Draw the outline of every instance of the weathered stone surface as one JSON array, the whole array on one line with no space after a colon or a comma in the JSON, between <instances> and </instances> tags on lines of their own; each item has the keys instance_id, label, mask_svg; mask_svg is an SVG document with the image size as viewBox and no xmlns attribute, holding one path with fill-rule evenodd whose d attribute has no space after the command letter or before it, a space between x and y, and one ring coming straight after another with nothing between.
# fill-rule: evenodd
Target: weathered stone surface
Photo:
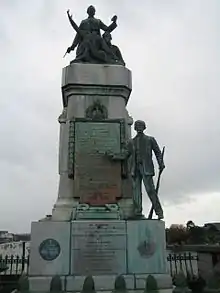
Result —
<instances>
[{"instance_id":1,"label":"weathered stone surface","mask_svg":"<svg viewBox=\"0 0 220 293\"><path fill-rule=\"evenodd\" d=\"M104 156L105 152L120 152L121 148L120 142L121 140L121 127L120 123L96 122L90 122L75 122L75 156L74 160L75 164L74 177L76 181L76 196L80 198L80 203L88 203L94 205L102 205L108 203L115 203L117 198L121 197L121 162L113 163Z\"/></svg>"},{"instance_id":2,"label":"weathered stone surface","mask_svg":"<svg viewBox=\"0 0 220 293\"><path fill-rule=\"evenodd\" d=\"M86 236L79 236L78 234L77 238L74 234L72 241L74 249L95 249L97 246L97 241L101 241L100 242L102 246L102 250L106 250L106 249L110 250L119 249L124 249L126 245L126 237L123 235L114 235L116 236L110 235L99 235L99 236L91 233L90 239L86 238L84 237ZM88 241L88 242L86 241L87 239Z\"/></svg>"},{"instance_id":3,"label":"weathered stone surface","mask_svg":"<svg viewBox=\"0 0 220 293\"><path fill-rule=\"evenodd\" d=\"M115 281L117 277L117 275L101 275L99 276L93 276L93 277L95 284L96 291L110 291L114 290L115 286ZM85 278L85 276L68 276L66 279L66 291L81 291L82 289ZM123 275L124 281L125 279L127 289L129 290L133 290L134 288L134 276L132 275Z\"/></svg>"},{"instance_id":4,"label":"weathered stone surface","mask_svg":"<svg viewBox=\"0 0 220 293\"><path fill-rule=\"evenodd\" d=\"M76 212L75 219L80 220L107 220L105 219L112 220L120 220L122 217L120 215L119 211L113 211L115 212L105 210L101 210L95 211L97 210L89 209L91 210L79 211L77 210Z\"/></svg>"},{"instance_id":5,"label":"weathered stone surface","mask_svg":"<svg viewBox=\"0 0 220 293\"><path fill-rule=\"evenodd\" d=\"M72 230L72 274L85 275L91 274L95 275L112 274L117 274L126 273L126 238L125 223L118 221L98 221L93 223L86 221L77 222L73 223Z\"/></svg>"},{"instance_id":6,"label":"weathered stone surface","mask_svg":"<svg viewBox=\"0 0 220 293\"><path fill-rule=\"evenodd\" d=\"M57 275L65 275L69 273L70 258L69 254L70 248L69 246L70 242L70 223L64 222L59 222L48 221L44 222L32 222L31 236L30 261L29 275L32 276ZM48 245L43 247L43 255L48 257L43 258L40 254L40 248L43 242L49 239L54 241L59 244L60 250L59 254L56 256L55 251L56 247L50 247L50 241ZM53 255L57 257L55 257L53 260Z\"/></svg>"},{"instance_id":7,"label":"weathered stone surface","mask_svg":"<svg viewBox=\"0 0 220 293\"><path fill-rule=\"evenodd\" d=\"M95 285L94 280L92 276L87 276L84 281L83 287L81 292L84 293L95 293Z\"/></svg>"},{"instance_id":8,"label":"weathered stone surface","mask_svg":"<svg viewBox=\"0 0 220 293\"><path fill-rule=\"evenodd\" d=\"M62 290L62 282L60 276L56 275L53 277L52 278L50 285L50 292L61 292Z\"/></svg>"},{"instance_id":9,"label":"weathered stone surface","mask_svg":"<svg viewBox=\"0 0 220 293\"><path fill-rule=\"evenodd\" d=\"M128 256L128 272L131 273L141 274L143 272L151 274L167 274L166 252L165 231L165 225L163 221L153 220L141 220L139 221L127 221L127 234Z\"/></svg>"},{"instance_id":10,"label":"weathered stone surface","mask_svg":"<svg viewBox=\"0 0 220 293\"><path fill-rule=\"evenodd\" d=\"M113 292L118 293L125 293L127 292L126 283L125 279L123 275L120 275L119 277L118 275L115 281L114 290Z\"/></svg>"},{"instance_id":11,"label":"weathered stone surface","mask_svg":"<svg viewBox=\"0 0 220 293\"><path fill-rule=\"evenodd\" d=\"M76 221L72 223L72 235L79 235L84 236L89 233L93 233L91 234L97 233L97 228L98 230L99 235L113 235L111 236L118 235L125 235L126 233L126 226L125 221Z\"/></svg>"},{"instance_id":12,"label":"weathered stone surface","mask_svg":"<svg viewBox=\"0 0 220 293\"><path fill-rule=\"evenodd\" d=\"M175 276L174 281L174 285L176 286L173 291L173 293L190 293L191 291L188 287L187 280L183 272L179 273L179 274Z\"/></svg>"},{"instance_id":13,"label":"weathered stone surface","mask_svg":"<svg viewBox=\"0 0 220 293\"><path fill-rule=\"evenodd\" d=\"M214 292L219 293L220 291L220 280L217 274L216 274L212 271L209 276L207 281L207 285L205 289L204 290L205 293L209 293L213 292L214 293Z\"/></svg>"},{"instance_id":14,"label":"weathered stone surface","mask_svg":"<svg viewBox=\"0 0 220 293\"><path fill-rule=\"evenodd\" d=\"M146 280L146 286L144 292L147 293L157 293L159 292L158 289L157 281L154 276L150 275L149 275Z\"/></svg>"},{"instance_id":15,"label":"weathered stone surface","mask_svg":"<svg viewBox=\"0 0 220 293\"><path fill-rule=\"evenodd\" d=\"M29 290L29 280L27 275L24 274L23 273L19 279L18 284L18 291L21 292L28 292Z\"/></svg>"},{"instance_id":16,"label":"weathered stone surface","mask_svg":"<svg viewBox=\"0 0 220 293\"><path fill-rule=\"evenodd\" d=\"M156 279L158 288L160 290L165 289L169 290L170 289L173 287L172 283L172 279L170 275L168 274L153 274L152 272L153 277ZM145 289L146 285L146 281L149 275L150 274L135 274L135 289L141 290Z\"/></svg>"},{"instance_id":17,"label":"weathered stone surface","mask_svg":"<svg viewBox=\"0 0 220 293\"><path fill-rule=\"evenodd\" d=\"M51 276L35 276L33 277L29 277L30 281L30 292L37 292L35 293L43 292L41 293L49 292L50 290L50 286L52 278ZM65 277L63 275L61 278L62 284L62 288L64 288L65 281Z\"/></svg>"},{"instance_id":18,"label":"weathered stone surface","mask_svg":"<svg viewBox=\"0 0 220 293\"><path fill-rule=\"evenodd\" d=\"M75 64L71 64L63 69L62 78L62 87L69 85L87 85L116 86L120 86L127 87L130 91L132 87L131 75L131 71L124 67L116 65L107 65Z\"/></svg>"},{"instance_id":19,"label":"weathered stone surface","mask_svg":"<svg viewBox=\"0 0 220 293\"><path fill-rule=\"evenodd\" d=\"M126 104L129 98L131 90L131 72L125 67L114 65L109 65L73 64L63 69L62 86L63 101L65 110L65 122L62 114L59 121L61 124L60 139L59 168L60 178L58 198L57 202L54 207L52 218L53 221L66 221L70 220L72 215L75 219L75 210L71 214L71 209L78 201L78 199L76 191L78 190L77 181L69 178L68 150L69 148L69 121L76 118L85 118L87 113L86 110L94 105L98 100L107 111L108 119L125 119L125 130L126 138L130 137L130 127L128 124L129 116L126 109ZM131 186L128 179L122 179L121 196L131 198L132 194ZM71 203L70 199L75 199L75 202ZM80 218L87 218L83 214Z\"/></svg>"}]
</instances>

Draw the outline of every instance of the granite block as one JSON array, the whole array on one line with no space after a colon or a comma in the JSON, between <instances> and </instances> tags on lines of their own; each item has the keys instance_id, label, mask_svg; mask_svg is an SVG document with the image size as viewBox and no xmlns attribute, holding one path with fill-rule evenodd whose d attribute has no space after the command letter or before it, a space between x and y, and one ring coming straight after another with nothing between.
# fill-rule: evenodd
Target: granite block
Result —
<instances>
[{"instance_id":1,"label":"granite block","mask_svg":"<svg viewBox=\"0 0 220 293\"><path fill-rule=\"evenodd\" d=\"M32 222L31 234L30 255L30 261L29 276L41 276L48 275L46 276L59 275L66 275L69 273L70 259L70 246L69 248L70 240L70 223L64 222L59 222L48 221L44 222ZM40 254L40 247L43 242L48 239L54 241L58 243L60 251L56 258L52 260L45 260ZM43 252L47 254L47 246ZM48 252L51 253L51 251Z\"/></svg>"},{"instance_id":2,"label":"granite block","mask_svg":"<svg viewBox=\"0 0 220 293\"><path fill-rule=\"evenodd\" d=\"M143 274L141 273L158 274L164 274L167 272L166 253L165 230L165 225L163 221L153 220L138 220L136 221L127 221L127 235L128 269L128 273Z\"/></svg>"},{"instance_id":3,"label":"granite block","mask_svg":"<svg viewBox=\"0 0 220 293\"><path fill-rule=\"evenodd\" d=\"M93 233L97 233L100 235L125 235L126 233L126 226L125 221L101 220L92 220L88 221L73 221L72 224L72 235L80 235L84 236Z\"/></svg>"},{"instance_id":4,"label":"granite block","mask_svg":"<svg viewBox=\"0 0 220 293\"><path fill-rule=\"evenodd\" d=\"M117 275L107 275L103 276L93 276L94 281L95 283L95 287L96 291L99 290L113 290L114 288L115 278L116 280ZM84 281L85 277L83 276L69 276L67 277L66 278L66 291L81 291ZM122 275L124 276L127 288L128 289L134 289L134 276L132 275Z\"/></svg>"},{"instance_id":5,"label":"granite block","mask_svg":"<svg viewBox=\"0 0 220 293\"><path fill-rule=\"evenodd\" d=\"M52 276L48 277L47 276L43 277L44 276L38 276L40 277L34 276L36 277L29 277L30 287L30 292L49 292L50 290L50 285L52 278ZM62 284L62 288L64 289L65 281L65 276L61 277Z\"/></svg>"},{"instance_id":6,"label":"granite block","mask_svg":"<svg viewBox=\"0 0 220 293\"><path fill-rule=\"evenodd\" d=\"M105 221L76 221L72 222L72 233L71 244L72 254L71 273L75 275L86 275L90 274L92 275L125 274L127 269L126 254L126 238L125 221Z\"/></svg>"},{"instance_id":7,"label":"granite block","mask_svg":"<svg viewBox=\"0 0 220 293\"><path fill-rule=\"evenodd\" d=\"M131 79L131 71L124 66L116 65L112 65L90 64L83 64L73 63L63 69L62 78L62 87L63 87L69 84L82 85L99 85L104 86L102 85L115 86L124 86L130 89L132 88Z\"/></svg>"},{"instance_id":8,"label":"granite block","mask_svg":"<svg viewBox=\"0 0 220 293\"><path fill-rule=\"evenodd\" d=\"M153 275L157 282L158 288L161 289L168 289L172 288L172 279L170 275L168 274L150 274ZM136 274L135 277L135 289L144 289L146 284L146 280L149 274Z\"/></svg>"}]
</instances>

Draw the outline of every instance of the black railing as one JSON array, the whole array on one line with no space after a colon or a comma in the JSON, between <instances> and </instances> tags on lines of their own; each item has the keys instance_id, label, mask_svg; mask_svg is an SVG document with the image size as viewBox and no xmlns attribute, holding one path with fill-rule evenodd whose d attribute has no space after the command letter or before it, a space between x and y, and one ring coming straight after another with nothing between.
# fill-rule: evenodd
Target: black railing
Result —
<instances>
[{"instance_id":1,"label":"black railing","mask_svg":"<svg viewBox=\"0 0 220 293\"><path fill-rule=\"evenodd\" d=\"M181 271L184 272L186 276L192 276L198 274L198 257L196 253L184 252L180 253L172 253L168 254L167 259L168 269L173 277ZM23 244L22 255L12 255L0 256L0 275L19 275L23 273L28 274L29 268L29 255L25 249L25 241Z\"/></svg>"},{"instance_id":2,"label":"black railing","mask_svg":"<svg viewBox=\"0 0 220 293\"><path fill-rule=\"evenodd\" d=\"M0 274L9 275L19 275L23 273L27 274L28 273L29 263L29 254L27 257L15 256L14 255L8 256L7 255L4 257L0 257Z\"/></svg>"},{"instance_id":3,"label":"black railing","mask_svg":"<svg viewBox=\"0 0 220 293\"><path fill-rule=\"evenodd\" d=\"M189 252L185 253L184 252L182 253L174 253L172 254L170 253L167 258L169 270L171 275L174 276L180 272L181 271L188 277L197 275L198 273L198 255L193 253L193 254Z\"/></svg>"}]
</instances>

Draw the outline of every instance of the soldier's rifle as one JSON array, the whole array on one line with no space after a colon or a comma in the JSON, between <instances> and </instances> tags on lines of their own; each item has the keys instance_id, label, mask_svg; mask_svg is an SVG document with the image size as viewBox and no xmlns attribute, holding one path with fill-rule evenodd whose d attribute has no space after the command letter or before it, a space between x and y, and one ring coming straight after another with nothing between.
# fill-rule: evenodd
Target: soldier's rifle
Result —
<instances>
[{"instance_id":1,"label":"soldier's rifle","mask_svg":"<svg viewBox=\"0 0 220 293\"><path fill-rule=\"evenodd\" d=\"M161 175L163 171L163 169L159 170L159 171L156 187L156 193L158 196L160 184ZM154 206L152 206L149 213L148 218L148 219L152 219L153 215L154 208L152 207ZM165 147L163 147L162 152L162 163L163 161L165 149Z\"/></svg>"}]
</instances>

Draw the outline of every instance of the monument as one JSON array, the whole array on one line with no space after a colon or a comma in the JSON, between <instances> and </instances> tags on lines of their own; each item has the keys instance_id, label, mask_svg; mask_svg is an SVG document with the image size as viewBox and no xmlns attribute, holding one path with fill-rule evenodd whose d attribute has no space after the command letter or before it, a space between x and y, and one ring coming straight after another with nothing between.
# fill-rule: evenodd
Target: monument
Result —
<instances>
[{"instance_id":1,"label":"monument","mask_svg":"<svg viewBox=\"0 0 220 293\"><path fill-rule=\"evenodd\" d=\"M158 197L159 181L154 185L154 168L151 156L154 152L158 163L160 176L164 168L163 154L154 138L144 134L145 122L139 120L135 122L136 137L131 138L131 128L133 121L126 108L132 90L131 71L125 67L125 63L119 48L111 43L112 37L111 33L117 26L117 16L113 16L111 25L107 26L100 20L95 18L95 8L91 5L87 10L88 18L82 21L79 26L75 23L68 10L67 14L71 25L77 33L72 45L67 49L67 54L76 49L76 58L62 70L62 90L63 110L58 119L60 126L59 171L60 178L58 196L51 216L32 223L29 279L31 292L49 292L53 278L59 276L63 292L79 292L84 288L89 276L93 277L95 288L97 292L113 290L118 278L123 278L124 284L129 292L144 290L147 277L151 275L156 279L159 292L171 292L172 282L167 270L165 232L165 225L163 221L163 211ZM142 180L152 204L151 216L146 219L142 213ZM151 219L154 210L159 219Z\"/></svg>"}]
</instances>

